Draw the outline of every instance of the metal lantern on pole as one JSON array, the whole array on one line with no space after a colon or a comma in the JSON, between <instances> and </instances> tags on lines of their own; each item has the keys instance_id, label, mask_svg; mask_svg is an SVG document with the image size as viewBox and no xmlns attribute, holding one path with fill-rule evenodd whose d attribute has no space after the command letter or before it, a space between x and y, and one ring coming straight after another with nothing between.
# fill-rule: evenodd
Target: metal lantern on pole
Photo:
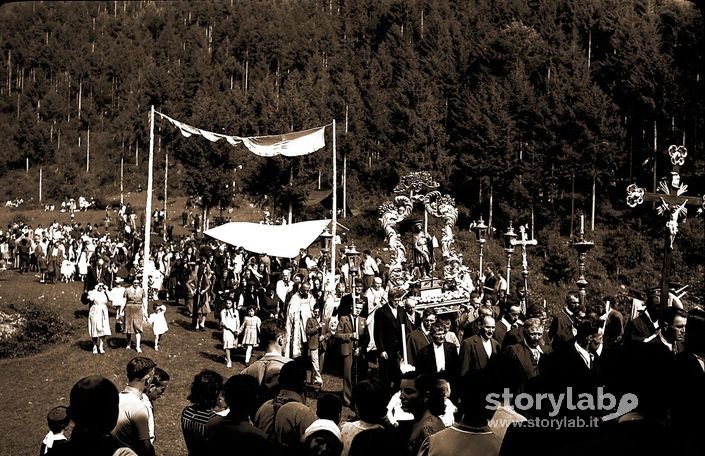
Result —
<instances>
[{"instance_id":1,"label":"metal lantern on pole","mask_svg":"<svg viewBox=\"0 0 705 456\"><path fill-rule=\"evenodd\" d=\"M579 277L576 283L579 291L579 298L582 306L585 306L586 288L588 283L585 277L585 261L588 250L589 252L594 246L594 242L585 240L584 221L584 215L581 215L580 229L578 239L573 241L573 246L578 253L579 271Z\"/></svg>"},{"instance_id":2,"label":"metal lantern on pole","mask_svg":"<svg viewBox=\"0 0 705 456\"><path fill-rule=\"evenodd\" d=\"M485 224L481 215L478 222L476 223L474 228L476 232L477 236L477 242L479 246L479 277L481 281L484 279L483 260L483 249L486 242L485 236L488 228Z\"/></svg>"},{"instance_id":3,"label":"metal lantern on pole","mask_svg":"<svg viewBox=\"0 0 705 456\"><path fill-rule=\"evenodd\" d=\"M327 227L324 232L320 236L320 250L322 255L323 261L323 270L327 270L328 260L328 256L331 249L331 242L333 235L328 231Z\"/></svg>"},{"instance_id":4,"label":"metal lantern on pole","mask_svg":"<svg viewBox=\"0 0 705 456\"><path fill-rule=\"evenodd\" d=\"M512 223L510 220L509 226L507 230L503 236L505 241L505 245L504 249L507 254L507 266L506 270L507 292L508 297L510 289L511 265L511 258L514 251L515 244L517 236L512 225Z\"/></svg>"},{"instance_id":5,"label":"metal lantern on pole","mask_svg":"<svg viewBox=\"0 0 705 456\"><path fill-rule=\"evenodd\" d=\"M345 253L348 263L348 271L350 278L350 286L351 292L354 287L354 279L356 275L359 275L359 267L360 253L356 250L354 242L352 242L350 247L345 251Z\"/></svg>"}]
</instances>

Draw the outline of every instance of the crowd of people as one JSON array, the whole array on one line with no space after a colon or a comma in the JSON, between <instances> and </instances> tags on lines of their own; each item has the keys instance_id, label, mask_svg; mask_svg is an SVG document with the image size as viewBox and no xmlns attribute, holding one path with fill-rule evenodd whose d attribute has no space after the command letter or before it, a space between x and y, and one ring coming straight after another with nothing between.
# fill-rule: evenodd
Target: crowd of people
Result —
<instances>
[{"instance_id":1,"label":"crowd of people","mask_svg":"<svg viewBox=\"0 0 705 456\"><path fill-rule=\"evenodd\" d=\"M180 419L185 445L190 456L220 454L361 455L365 454L458 455L534 454L540 448L544 454L699 454L698 421L692 419L692 410L704 404L705 313L698 308L689 313L674 307L663 308L657 296L649 297L645 313L621 326L622 319L615 314L603 321L581 308L577 293L568 293L563 311L546 325L545 313L533 308L522 322L515 303L506 305L497 321L488 305L481 305L477 319L467 322L459 349L447 339L447 328L431 309L425 310L416 329L394 303L384 305L399 324L408 326L411 363L390 340L403 334L393 329L389 338L376 336L380 369L357 377L352 385L349 405L336 393L321 393L314 408L307 404L312 356L285 357L289 336L286 322L275 317L263 321L259 331L265 355L228 379L207 368L195 375ZM80 379L72 389L68 409L52 409L48 416L49 432L41 445L45 455L154 455L158 432L154 422L154 403L165 391L171 377L148 358L139 356L127 363L127 385L120 394L112 382L99 376ZM489 408L491 394L557 394L570 386L576 398L587 393L599 397L601 387L613 394L634 394L639 400L622 415L603 423L601 418L615 409L571 408L570 399L553 410L510 400ZM340 323L332 335L346 344L359 338L344 328L357 314L339 314ZM353 419L342 421L343 404L355 411ZM75 426L68 442L62 432L71 419ZM544 421L566 425L542 428L534 424ZM385 377L382 359L392 364ZM375 324L384 327L384 316L380 313ZM389 303L400 300L392 290ZM619 313L619 303L611 309Z\"/></svg>"},{"instance_id":2,"label":"crowd of people","mask_svg":"<svg viewBox=\"0 0 705 456\"><path fill-rule=\"evenodd\" d=\"M6 260L23 272L36 268L46 283L54 277L34 257L64 255L86 265L72 271L70 280L83 280L94 354L100 355L106 348L105 338L111 336L110 305L116 309L116 328L125 334L128 347L142 354L141 337L146 322L153 324L156 351L167 328L164 302L182 306L192 319L192 330L221 332L226 366L233 367L233 350L244 349L245 369L226 380L208 368L195 376L181 424L189 455L222 453L232 446L243 454L268 453L344 455L392 451L406 455L519 454L540 446L546 454L595 452L652 454L673 450L689 454L697 451L697 424L689 419L689 412L705 402L700 386L705 378L705 314L698 306L687 312L678 306L663 306L657 290L648 295L643 312L631 312L632 299L621 295L588 305L578 292L567 293L562 311L549 316L545 305L521 306L520 297L508 295L505 281L491 270L471 286L470 298L457 314L438 314L432 306L422 306L413 288L400 287L383 263L365 250L358 276L342 269L339 282L332 282L323 271L323 258L313 258L304 250L293 260L254 254L214 241L186 238L165 242L144 262L140 238L123 229L116 240L97 226L61 225L34 228L17 224L2 235ZM163 393L170 376L140 355L128 364L126 390L119 394L108 380L88 376L73 387L68 412L52 410L49 415L50 433L43 444L47 454L154 454L155 429L151 403ZM566 400L553 409L541 406L541 400L515 402L516 397L554 397L570 389L572 396L596 398L607 390L618 399L630 393L639 399L626 413L601 423L616 408L574 407ZM327 360L337 359L342 367L342 392L320 393ZM70 419L75 426L68 443L62 443L60 424ZM342 406L354 411L355 420L341 423ZM316 411L306 404L309 391L319 394ZM505 393L507 399L490 407L488 395ZM265 354L253 361L253 351L259 347ZM141 287L144 274L150 279L147 291ZM550 449L542 440L550 434Z\"/></svg>"}]
</instances>

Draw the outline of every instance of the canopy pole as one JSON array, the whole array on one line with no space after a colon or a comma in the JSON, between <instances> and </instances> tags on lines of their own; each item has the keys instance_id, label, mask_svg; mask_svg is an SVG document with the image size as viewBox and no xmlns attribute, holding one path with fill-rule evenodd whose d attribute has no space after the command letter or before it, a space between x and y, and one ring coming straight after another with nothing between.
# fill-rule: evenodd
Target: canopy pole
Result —
<instances>
[{"instance_id":1,"label":"canopy pole","mask_svg":"<svg viewBox=\"0 0 705 456\"><path fill-rule=\"evenodd\" d=\"M145 215L144 238L143 269L142 286L144 291L143 306L145 313L148 311L148 263L150 255L151 227L152 196L153 186L153 166L154 144L154 107L152 104L150 114L150 136L148 166L148 176Z\"/></svg>"},{"instance_id":2,"label":"canopy pole","mask_svg":"<svg viewBox=\"0 0 705 456\"><path fill-rule=\"evenodd\" d=\"M331 280L335 282L336 260L336 243L337 221L337 161L336 138L336 122L333 118L332 125L332 141L333 163L333 182L332 186L333 188L332 211L332 231L331 254ZM333 283L334 287L337 284Z\"/></svg>"}]
</instances>

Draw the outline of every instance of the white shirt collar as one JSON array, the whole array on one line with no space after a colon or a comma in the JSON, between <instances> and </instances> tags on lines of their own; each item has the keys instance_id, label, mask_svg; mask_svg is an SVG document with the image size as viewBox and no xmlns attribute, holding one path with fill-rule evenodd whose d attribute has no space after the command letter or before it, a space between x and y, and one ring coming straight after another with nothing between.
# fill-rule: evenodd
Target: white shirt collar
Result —
<instances>
[{"instance_id":1,"label":"white shirt collar","mask_svg":"<svg viewBox=\"0 0 705 456\"><path fill-rule=\"evenodd\" d=\"M485 340L485 339L481 337L483 346L488 358L492 357L492 343L491 339L489 339Z\"/></svg>"},{"instance_id":2,"label":"white shirt collar","mask_svg":"<svg viewBox=\"0 0 705 456\"><path fill-rule=\"evenodd\" d=\"M588 351L583 348L576 342L575 341L574 346L588 368L592 367L591 366L591 355Z\"/></svg>"},{"instance_id":3,"label":"white shirt collar","mask_svg":"<svg viewBox=\"0 0 705 456\"><path fill-rule=\"evenodd\" d=\"M503 318L499 321L508 329L506 330L510 330L512 326L512 324L507 321L505 317L501 317Z\"/></svg>"},{"instance_id":4,"label":"white shirt collar","mask_svg":"<svg viewBox=\"0 0 705 456\"><path fill-rule=\"evenodd\" d=\"M445 358L444 343L439 346L434 343L433 346L436 363L437 372L442 372L446 367Z\"/></svg>"},{"instance_id":5,"label":"white shirt collar","mask_svg":"<svg viewBox=\"0 0 705 456\"><path fill-rule=\"evenodd\" d=\"M648 311L649 310L644 310L644 313L654 326L657 330L659 327L658 320L656 321L654 321Z\"/></svg>"},{"instance_id":6,"label":"white shirt collar","mask_svg":"<svg viewBox=\"0 0 705 456\"><path fill-rule=\"evenodd\" d=\"M44 455L53 447L54 442L62 440L68 440L63 433L55 434L50 431L45 437L42 442L45 446Z\"/></svg>"}]
</instances>

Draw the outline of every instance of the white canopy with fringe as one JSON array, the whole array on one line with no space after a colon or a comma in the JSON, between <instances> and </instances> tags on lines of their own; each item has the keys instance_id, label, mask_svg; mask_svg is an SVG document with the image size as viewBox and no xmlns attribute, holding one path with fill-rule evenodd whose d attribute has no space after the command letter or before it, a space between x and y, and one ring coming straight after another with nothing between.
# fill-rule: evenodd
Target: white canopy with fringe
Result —
<instances>
[{"instance_id":1,"label":"white canopy with fringe","mask_svg":"<svg viewBox=\"0 0 705 456\"><path fill-rule=\"evenodd\" d=\"M308 247L316 240L330 223L331 219L295 223L288 225L270 225L246 222L232 222L207 230L204 234L231 245L242 247L251 252L286 258L294 258L299 254L300 250Z\"/></svg>"}]
</instances>

